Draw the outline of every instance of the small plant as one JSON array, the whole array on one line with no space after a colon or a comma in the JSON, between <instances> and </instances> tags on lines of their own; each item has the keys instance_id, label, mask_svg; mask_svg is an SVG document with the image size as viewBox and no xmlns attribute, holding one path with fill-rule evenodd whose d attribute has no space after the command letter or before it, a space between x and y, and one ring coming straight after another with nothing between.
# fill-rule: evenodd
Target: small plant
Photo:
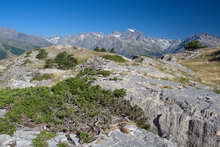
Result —
<instances>
[{"instance_id":1,"label":"small plant","mask_svg":"<svg viewBox=\"0 0 220 147\"><path fill-rule=\"evenodd\" d=\"M55 137L57 135L55 133L46 131L43 131L39 134L38 135L34 140L33 138L32 142L34 147L47 147L48 145L47 141Z\"/></svg>"},{"instance_id":2,"label":"small plant","mask_svg":"<svg viewBox=\"0 0 220 147\"><path fill-rule=\"evenodd\" d=\"M122 80L122 79L115 77L113 78L108 79L111 81L117 81Z\"/></svg>"},{"instance_id":3,"label":"small plant","mask_svg":"<svg viewBox=\"0 0 220 147\"><path fill-rule=\"evenodd\" d=\"M147 124L145 120L138 120L136 123L138 127L146 130L149 130L151 126L149 125L151 124Z\"/></svg>"},{"instance_id":4,"label":"small plant","mask_svg":"<svg viewBox=\"0 0 220 147\"><path fill-rule=\"evenodd\" d=\"M58 142L57 147L68 147L70 146L66 143L59 143Z\"/></svg>"},{"instance_id":5,"label":"small plant","mask_svg":"<svg viewBox=\"0 0 220 147\"><path fill-rule=\"evenodd\" d=\"M52 59L47 59L45 64L44 68L50 68L54 67L54 60Z\"/></svg>"},{"instance_id":6,"label":"small plant","mask_svg":"<svg viewBox=\"0 0 220 147\"><path fill-rule=\"evenodd\" d=\"M110 53L115 53L115 49L113 47L111 50L110 48Z\"/></svg>"},{"instance_id":7,"label":"small plant","mask_svg":"<svg viewBox=\"0 0 220 147\"><path fill-rule=\"evenodd\" d=\"M31 64L33 62L29 59L26 59L23 64L24 65Z\"/></svg>"},{"instance_id":8,"label":"small plant","mask_svg":"<svg viewBox=\"0 0 220 147\"><path fill-rule=\"evenodd\" d=\"M98 70L97 73L99 75L103 75L101 76L106 77L110 76L111 72L106 70Z\"/></svg>"},{"instance_id":9,"label":"small plant","mask_svg":"<svg viewBox=\"0 0 220 147\"><path fill-rule=\"evenodd\" d=\"M117 62L121 63L125 63L126 61L123 57L116 55L104 55L103 58Z\"/></svg>"},{"instance_id":10,"label":"small plant","mask_svg":"<svg viewBox=\"0 0 220 147\"><path fill-rule=\"evenodd\" d=\"M111 71L103 70L97 70L89 68L86 68L78 74L81 76L85 76L83 75L90 76L101 75L105 77L109 76L111 73Z\"/></svg>"},{"instance_id":11,"label":"small plant","mask_svg":"<svg viewBox=\"0 0 220 147\"><path fill-rule=\"evenodd\" d=\"M45 49L40 49L37 51L39 51L38 55L35 57L38 59L43 59L47 58L48 54Z\"/></svg>"},{"instance_id":12,"label":"small plant","mask_svg":"<svg viewBox=\"0 0 220 147\"><path fill-rule=\"evenodd\" d=\"M27 53L26 51L25 57L30 57L32 53L32 51L28 51Z\"/></svg>"},{"instance_id":13,"label":"small plant","mask_svg":"<svg viewBox=\"0 0 220 147\"><path fill-rule=\"evenodd\" d=\"M80 140L81 143L89 143L93 140L93 136L92 138L88 133L84 132L80 132L79 136L78 136Z\"/></svg>"},{"instance_id":14,"label":"small plant","mask_svg":"<svg viewBox=\"0 0 220 147\"><path fill-rule=\"evenodd\" d=\"M217 89L217 87L214 91L215 93L220 94L220 89Z\"/></svg>"},{"instance_id":15,"label":"small plant","mask_svg":"<svg viewBox=\"0 0 220 147\"><path fill-rule=\"evenodd\" d=\"M42 74L38 74L34 77L33 78L31 81L39 81L52 79L54 76L53 74L44 74L40 75Z\"/></svg>"},{"instance_id":16,"label":"small plant","mask_svg":"<svg viewBox=\"0 0 220 147\"><path fill-rule=\"evenodd\" d=\"M124 89L117 89L113 91L113 95L116 97L122 97L126 96L126 90Z\"/></svg>"},{"instance_id":17,"label":"small plant","mask_svg":"<svg viewBox=\"0 0 220 147\"><path fill-rule=\"evenodd\" d=\"M16 128L11 122L4 118L0 118L0 134L4 134L13 135L13 134L16 130Z\"/></svg>"},{"instance_id":18,"label":"small plant","mask_svg":"<svg viewBox=\"0 0 220 147\"><path fill-rule=\"evenodd\" d=\"M107 49L103 48L96 47L94 50L94 51L99 52L106 52L106 50Z\"/></svg>"},{"instance_id":19,"label":"small plant","mask_svg":"<svg viewBox=\"0 0 220 147\"><path fill-rule=\"evenodd\" d=\"M189 84L190 80L190 79L183 77L176 77L178 78L174 78L173 81L186 85L187 84Z\"/></svg>"}]
</instances>

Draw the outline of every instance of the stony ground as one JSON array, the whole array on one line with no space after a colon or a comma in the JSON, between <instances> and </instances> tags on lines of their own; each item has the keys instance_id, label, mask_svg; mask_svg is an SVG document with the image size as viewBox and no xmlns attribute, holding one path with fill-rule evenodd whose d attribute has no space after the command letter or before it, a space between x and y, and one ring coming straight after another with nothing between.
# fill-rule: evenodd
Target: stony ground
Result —
<instances>
[{"instance_id":1,"label":"stony ground","mask_svg":"<svg viewBox=\"0 0 220 147\"><path fill-rule=\"evenodd\" d=\"M122 88L126 89L127 93L125 99L129 100L133 105L139 105L144 111L147 118L148 116L148 123L151 124L151 128L148 132L133 125L125 125L126 133L117 127L113 127L114 129L107 133L105 132L101 133L97 140L89 144L80 145L77 137L73 134L58 133L56 137L48 141L49 146L53 147L60 142L65 142L72 146L92 146L97 147L106 146L119 147L123 146L140 147L144 146L155 147L218 147L220 146L220 95L212 91L209 87L199 83L195 73L189 69L177 63L173 60L165 58L163 60L144 57L140 57L134 60L126 59L127 63L119 63L104 59L99 55L91 53L87 57L83 56L83 60L89 58L86 62L78 66L72 70L44 69L43 67L44 61L35 58L37 51L35 51L28 57L22 56L11 61L5 61L1 68L2 72L0 87L21 88L35 86L50 86L57 82L67 78L75 76L78 71L85 68L99 69L111 71L110 77L95 76L94 85L99 85L104 88L113 90ZM0 145L5 146L31 146L32 141L43 128L27 128L22 126L18 128L15 134L11 136L5 135L0 135ZM53 78L40 81L31 81L36 73L45 74L54 74ZM65 47L59 46L58 48L54 47L57 52L66 48L72 52L72 47ZM86 53L85 49L74 49L80 58L80 53ZM4 117L5 110L0 110L0 117ZM29 59L31 63L24 64ZM52 53L48 56L54 56Z\"/></svg>"}]
</instances>

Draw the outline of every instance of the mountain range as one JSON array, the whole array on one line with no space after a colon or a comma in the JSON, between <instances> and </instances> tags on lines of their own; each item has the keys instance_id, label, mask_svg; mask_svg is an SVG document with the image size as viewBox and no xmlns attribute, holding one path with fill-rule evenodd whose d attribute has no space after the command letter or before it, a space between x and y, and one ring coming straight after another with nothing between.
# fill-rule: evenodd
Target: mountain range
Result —
<instances>
[{"instance_id":1,"label":"mountain range","mask_svg":"<svg viewBox=\"0 0 220 147\"><path fill-rule=\"evenodd\" d=\"M201 44L206 46L210 48L219 47L220 45L220 38L216 36L210 35L206 33L197 34L189 37L183 40L175 40L158 38L146 37L140 32L136 30L132 29L128 29L127 31L121 32L117 31L107 35L99 32L86 33L77 35L67 36L61 37L63 36L58 36L46 38L48 42L58 45L58 44L63 45L72 45L90 49L93 49L97 47L101 48L105 48L109 49L114 48L116 52L125 56L130 57L140 55L159 56L166 53L173 53L180 52L184 50L184 46L185 44L194 40L198 40Z\"/></svg>"},{"instance_id":2,"label":"mountain range","mask_svg":"<svg viewBox=\"0 0 220 147\"><path fill-rule=\"evenodd\" d=\"M180 52L184 50L184 46L185 44L194 40L198 40L202 44L210 48L216 47L220 47L220 38L216 36L210 35L206 33L197 34L186 38L182 40L177 40L157 38L147 37L140 32L134 29L129 29L126 31L116 31L109 34L104 34L100 32L96 32L84 33L76 35L61 36L47 37L38 37L21 33L11 29L5 28L0 28L0 57L1 59L11 55L21 55L24 51L29 50L34 48L47 47L53 45L69 45L76 46L93 50L97 47L101 48L105 48L108 50L114 48L116 53L129 57L137 56L141 55L150 56L160 56L167 53L175 53Z\"/></svg>"}]
</instances>

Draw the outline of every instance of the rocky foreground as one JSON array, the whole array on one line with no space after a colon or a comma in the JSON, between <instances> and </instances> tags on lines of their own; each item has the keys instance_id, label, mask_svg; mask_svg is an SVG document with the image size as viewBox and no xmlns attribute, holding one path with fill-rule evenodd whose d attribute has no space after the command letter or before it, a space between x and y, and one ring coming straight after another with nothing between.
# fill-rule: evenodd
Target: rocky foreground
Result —
<instances>
[{"instance_id":1,"label":"rocky foreground","mask_svg":"<svg viewBox=\"0 0 220 147\"><path fill-rule=\"evenodd\" d=\"M130 101L131 105L137 105L144 111L144 115L148 118L147 122L151 125L150 129L146 130L139 128L134 124L127 123L123 128L113 124L112 130L107 132L101 131L95 140L90 143L82 144L75 134L59 132L52 138L47 141L48 146L54 147L61 143L65 143L69 146L86 146L103 147L107 146L118 147L124 146L125 147L196 147L220 147L220 95L214 92L208 87L200 84L193 72L172 60L171 61L147 58L148 57L142 57L132 60L125 58L126 63L120 63L102 58L101 56L92 56L85 62L77 66L72 70L64 70L52 68L42 68L45 61L35 58L37 51L33 51L29 57L24 55L13 60L5 62L2 66L1 87L19 88L41 86L50 86L57 82L70 77L74 77L78 71L89 68L92 69L110 71L111 75L107 76L93 75L94 78L93 85L100 85L102 88L111 90L120 89L126 89L126 96L123 98ZM16 132L11 136L4 134L0 135L0 146L4 147L9 146L27 147L32 146L32 140L42 131L48 128L38 127L18 126ZM49 79L37 81L31 80L38 74L54 74L56 76ZM0 118L4 116L8 109L1 109L0 114ZM50 57L55 56L50 51L48 55ZM65 49L58 47L57 52ZM24 64L28 59L32 62Z\"/></svg>"}]
</instances>

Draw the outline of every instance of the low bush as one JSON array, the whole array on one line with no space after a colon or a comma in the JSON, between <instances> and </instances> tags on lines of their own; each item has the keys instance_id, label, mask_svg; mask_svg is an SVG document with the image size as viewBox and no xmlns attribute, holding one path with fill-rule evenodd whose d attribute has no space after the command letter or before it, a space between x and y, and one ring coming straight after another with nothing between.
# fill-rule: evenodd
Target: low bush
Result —
<instances>
[{"instance_id":1,"label":"low bush","mask_svg":"<svg viewBox=\"0 0 220 147\"><path fill-rule=\"evenodd\" d=\"M100 48L96 47L94 50L94 51L99 52L105 52L108 51L104 48Z\"/></svg>"},{"instance_id":2,"label":"low bush","mask_svg":"<svg viewBox=\"0 0 220 147\"><path fill-rule=\"evenodd\" d=\"M57 135L55 133L46 131L43 131L39 134L38 135L34 140L33 138L32 142L34 147L48 147L48 145L47 141L55 137Z\"/></svg>"},{"instance_id":3,"label":"low bush","mask_svg":"<svg viewBox=\"0 0 220 147\"><path fill-rule=\"evenodd\" d=\"M92 141L93 139L93 137L87 133L85 132L80 132L79 136L78 136L80 140L81 143L88 143Z\"/></svg>"},{"instance_id":4,"label":"low bush","mask_svg":"<svg viewBox=\"0 0 220 147\"><path fill-rule=\"evenodd\" d=\"M187 50L191 51L201 48L206 48L206 46L201 45L201 43L199 41L195 40L193 41L192 41L188 43L185 44L184 48Z\"/></svg>"},{"instance_id":5,"label":"low bush","mask_svg":"<svg viewBox=\"0 0 220 147\"><path fill-rule=\"evenodd\" d=\"M92 86L85 73L73 78L71 78L58 83L51 87L39 87L19 89L12 89L0 90L0 101L1 107L6 107L10 106L10 110L6 114L6 120L0 126L7 125L11 122L23 125L31 122L31 124L47 124L49 130L56 132L64 131L73 132L80 132L79 137L82 142L88 142L92 140L92 135L97 135L95 130L91 132L94 128L94 124L101 129L108 128L112 121L113 116L123 117L126 116L137 123L141 121L141 126L146 128L147 120L142 109L137 106L132 106L129 101L123 99L122 97L126 95L126 91L124 89L120 89L112 91L103 89L99 86ZM46 145L45 142L51 135L43 131L37 138L33 140L33 144L40 147ZM1 131L11 134L12 131L7 126Z\"/></svg>"},{"instance_id":6,"label":"low bush","mask_svg":"<svg viewBox=\"0 0 220 147\"><path fill-rule=\"evenodd\" d=\"M70 146L66 143L59 143L58 142L57 147L68 147Z\"/></svg>"},{"instance_id":7,"label":"low bush","mask_svg":"<svg viewBox=\"0 0 220 147\"><path fill-rule=\"evenodd\" d=\"M89 76L101 75L105 77L106 77L110 76L111 72L112 71L102 70L97 70L90 68L86 68L80 72L79 75L82 76L86 76L84 75Z\"/></svg>"},{"instance_id":8,"label":"low bush","mask_svg":"<svg viewBox=\"0 0 220 147\"><path fill-rule=\"evenodd\" d=\"M16 129L15 125L11 123L11 122L6 119L2 118L0 118L0 134L4 134L13 135L13 133L14 133Z\"/></svg>"},{"instance_id":9,"label":"low bush","mask_svg":"<svg viewBox=\"0 0 220 147\"><path fill-rule=\"evenodd\" d=\"M48 54L45 49L40 49L38 50L39 52L36 57L36 58L40 59L44 59L47 58Z\"/></svg>"},{"instance_id":10,"label":"low bush","mask_svg":"<svg viewBox=\"0 0 220 147\"><path fill-rule=\"evenodd\" d=\"M71 55L66 52L62 52L58 54L55 58L56 59L47 59L45 64L45 68L49 68L56 67L59 69L66 70L73 68L74 66L78 64L78 61Z\"/></svg>"},{"instance_id":11,"label":"low bush","mask_svg":"<svg viewBox=\"0 0 220 147\"><path fill-rule=\"evenodd\" d=\"M117 62L121 63L125 63L126 61L123 57L116 55L104 55L103 58Z\"/></svg>"},{"instance_id":12,"label":"low bush","mask_svg":"<svg viewBox=\"0 0 220 147\"><path fill-rule=\"evenodd\" d=\"M53 74L36 74L32 79L31 81L39 81L52 79L54 76Z\"/></svg>"}]
</instances>

